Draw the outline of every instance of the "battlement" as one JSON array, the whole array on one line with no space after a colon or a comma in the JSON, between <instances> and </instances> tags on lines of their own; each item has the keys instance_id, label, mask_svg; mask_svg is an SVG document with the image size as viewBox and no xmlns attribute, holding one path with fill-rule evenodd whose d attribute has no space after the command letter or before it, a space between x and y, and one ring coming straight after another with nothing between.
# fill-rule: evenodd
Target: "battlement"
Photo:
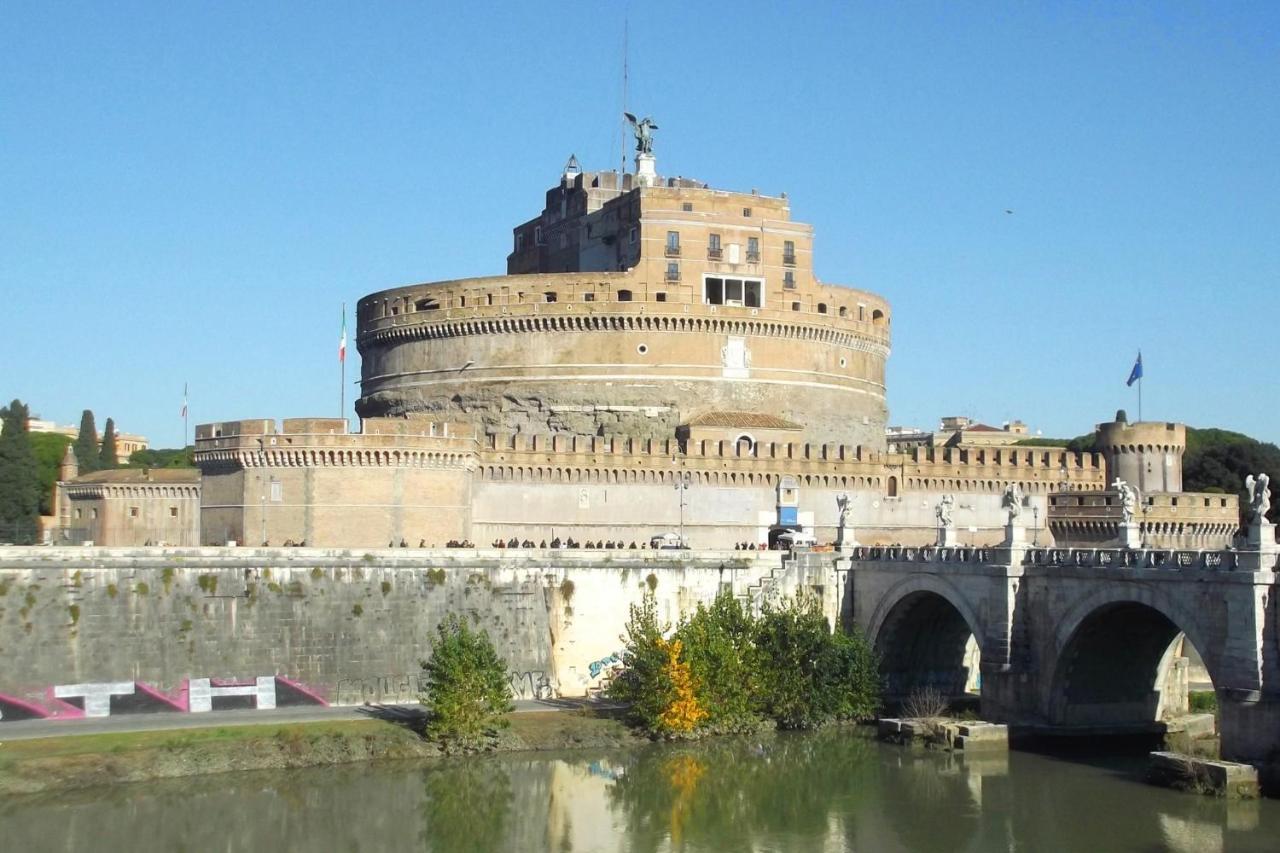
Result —
<instances>
[{"instance_id":1,"label":"battlement","mask_svg":"<svg viewBox=\"0 0 1280 853\"><path fill-rule=\"evenodd\" d=\"M617 330L688 332L712 331L698 326L711 319L740 320L743 328L734 333L776 336L783 334L778 325L814 327L815 331L838 330L875 341L887 352L891 319L887 301L873 293L841 285L816 283L767 300L759 307L707 304L689 288L672 287L670 282L644 280L630 273L593 272L589 273L546 273L476 278L418 284L382 291L362 298L357 305L360 349L375 342L475 334Z\"/></svg>"},{"instance_id":2,"label":"battlement","mask_svg":"<svg viewBox=\"0 0 1280 853\"><path fill-rule=\"evenodd\" d=\"M879 489L895 494L899 491L999 492L1010 482L1018 482L1028 494L1102 488L1104 466L1100 455L1038 448L916 448L908 453L883 453L852 445L760 441L753 445L729 440L678 440L564 435L518 435L486 436L478 458L478 474L487 479L575 482L672 482L685 471L699 482L724 485L774 484L781 475L797 475L803 485Z\"/></svg>"},{"instance_id":3,"label":"battlement","mask_svg":"<svg viewBox=\"0 0 1280 853\"><path fill-rule=\"evenodd\" d=\"M377 466L394 465L419 466L435 464L465 465L475 450L476 442L470 425L438 421L419 415L405 417L372 418L362 421L362 433L349 433L344 419L312 418L285 419L279 426L273 419L257 419L197 425L194 460L200 468L231 464L241 467Z\"/></svg>"}]
</instances>

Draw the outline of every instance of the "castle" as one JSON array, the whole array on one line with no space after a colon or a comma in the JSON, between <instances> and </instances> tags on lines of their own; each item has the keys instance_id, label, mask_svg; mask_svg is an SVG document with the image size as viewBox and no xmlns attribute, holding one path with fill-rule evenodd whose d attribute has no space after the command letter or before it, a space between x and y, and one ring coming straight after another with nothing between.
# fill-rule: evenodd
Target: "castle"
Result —
<instances>
[{"instance_id":1,"label":"castle","mask_svg":"<svg viewBox=\"0 0 1280 853\"><path fill-rule=\"evenodd\" d=\"M1238 501L1224 496L1179 496L1184 432L1178 425L1116 422L1100 427L1097 453L1015 445L1025 428L977 441L948 440L887 443L884 369L890 346L889 303L872 292L820 282L813 273L813 227L791 220L787 197L717 190L691 179L658 177L651 152L640 152L635 173L584 172L571 157L539 215L515 227L507 275L420 284L372 293L359 301L357 342L362 358L359 433L350 433L344 419L245 420L201 425L196 430L196 462L202 472L201 542L370 547L506 542L607 541L621 547L677 532L695 548L763 547L783 529L805 529L824 542L837 539L841 515L861 542L923 544L937 537L939 503L948 495L959 542L978 545L999 541L1005 524L1004 491L1016 483L1032 518L1036 540L1077 535L1096 542L1120 536L1122 492L1108 491L1117 477L1139 486L1143 500L1141 525L1150 545L1214 548L1237 530Z\"/></svg>"}]
</instances>

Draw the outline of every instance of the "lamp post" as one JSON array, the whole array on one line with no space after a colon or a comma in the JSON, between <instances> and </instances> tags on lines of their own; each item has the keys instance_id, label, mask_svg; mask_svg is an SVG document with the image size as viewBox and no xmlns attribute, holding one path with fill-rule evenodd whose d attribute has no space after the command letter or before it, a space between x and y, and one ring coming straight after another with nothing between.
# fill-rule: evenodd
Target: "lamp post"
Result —
<instances>
[{"instance_id":1,"label":"lamp post","mask_svg":"<svg viewBox=\"0 0 1280 853\"><path fill-rule=\"evenodd\" d=\"M686 493L689 488L689 476L688 472L681 472L677 471L676 476L675 489L678 495L679 515L679 533L680 547L685 548L687 544L684 535L684 511L686 504Z\"/></svg>"},{"instance_id":2,"label":"lamp post","mask_svg":"<svg viewBox=\"0 0 1280 853\"><path fill-rule=\"evenodd\" d=\"M1033 547L1038 547L1039 509L1038 504L1033 503L1033 516L1034 520L1033 537Z\"/></svg>"}]
</instances>

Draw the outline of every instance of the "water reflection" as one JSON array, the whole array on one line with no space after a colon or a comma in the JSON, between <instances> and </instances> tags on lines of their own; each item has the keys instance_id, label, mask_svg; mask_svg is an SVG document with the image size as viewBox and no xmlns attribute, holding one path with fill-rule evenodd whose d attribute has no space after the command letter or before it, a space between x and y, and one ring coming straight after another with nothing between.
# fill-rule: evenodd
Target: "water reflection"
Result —
<instances>
[{"instance_id":1,"label":"water reflection","mask_svg":"<svg viewBox=\"0 0 1280 853\"><path fill-rule=\"evenodd\" d=\"M1280 802L1228 802L1152 788L1134 780L1135 767L1118 760L1088 763L1022 753L966 757L883 746L847 729L685 745L656 745L630 750L486 757L424 764L404 763L223 776L0 801L3 850L281 850L548 851L647 853L722 851L1121 851L1197 853L1274 850L1280 831Z\"/></svg>"}]
</instances>

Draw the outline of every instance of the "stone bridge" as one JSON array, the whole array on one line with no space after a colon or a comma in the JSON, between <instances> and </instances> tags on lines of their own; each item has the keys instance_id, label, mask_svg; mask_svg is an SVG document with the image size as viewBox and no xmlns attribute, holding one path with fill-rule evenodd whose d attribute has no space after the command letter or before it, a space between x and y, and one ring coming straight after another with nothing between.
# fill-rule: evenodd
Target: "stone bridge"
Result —
<instances>
[{"instance_id":1,"label":"stone bridge","mask_svg":"<svg viewBox=\"0 0 1280 853\"><path fill-rule=\"evenodd\" d=\"M835 563L844 596L840 605L843 619L859 626L880 652L889 698L902 698L918 687L933 686L955 696L970 678L965 648L975 641L980 652L980 698L983 717L1048 730L1126 731L1151 728L1163 716L1166 673L1180 635L1200 652L1218 697L1224 758L1260 762L1280 748L1280 632L1277 628L1276 551L1171 551L1086 548L1034 548L1017 546L996 548L848 548Z\"/></svg>"}]
</instances>

